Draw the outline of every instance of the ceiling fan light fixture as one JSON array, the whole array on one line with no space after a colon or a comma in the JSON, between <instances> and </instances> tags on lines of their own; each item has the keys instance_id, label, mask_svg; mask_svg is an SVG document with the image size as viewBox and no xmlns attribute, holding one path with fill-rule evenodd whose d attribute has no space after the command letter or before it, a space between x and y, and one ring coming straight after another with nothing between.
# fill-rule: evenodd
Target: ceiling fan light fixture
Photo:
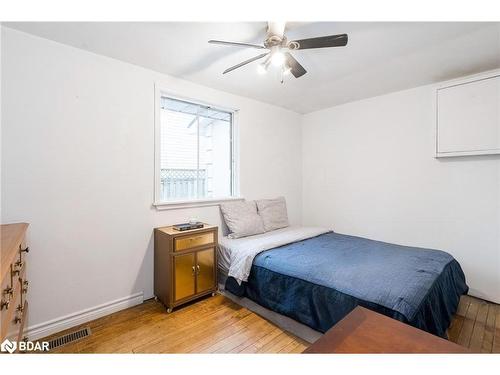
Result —
<instances>
[{"instance_id":1,"label":"ceiling fan light fixture","mask_svg":"<svg viewBox=\"0 0 500 375\"><path fill-rule=\"evenodd\" d=\"M257 66L257 70L258 74L263 75L267 73L267 68L265 64L258 64Z\"/></svg>"},{"instance_id":2,"label":"ceiling fan light fixture","mask_svg":"<svg viewBox=\"0 0 500 375\"><path fill-rule=\"evenodd\" d=\"M275 66L280 67L284 65L285 61L285 55L279 49L279 47L272 51L271 59L271 63Z\"/></svg>"},{"instance_id":3,"label":"ceiling fan light fixture","mask_svg":"<svg viewBox=\"0 0 500 375\"><path fill-rule=\"evenodd\" d=\"M257 69L258 74L262 75L266 74L269 68L269 66L271 63L271 56L269 53L266 58L262 63L258 64Z\"/></svg>"}]
</instances>

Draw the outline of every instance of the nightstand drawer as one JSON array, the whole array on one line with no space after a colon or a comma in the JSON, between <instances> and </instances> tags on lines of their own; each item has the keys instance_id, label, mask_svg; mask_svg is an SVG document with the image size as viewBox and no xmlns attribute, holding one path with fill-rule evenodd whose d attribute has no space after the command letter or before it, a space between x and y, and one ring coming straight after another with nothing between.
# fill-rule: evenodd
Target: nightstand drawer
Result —
<instances>
[{"instance_id":1,"label":"nightstand drawer","mask_svg":"<svg viewBox=\"0 0 500 375\"><path fill-rule=\"evenodd\" d=\"M182 237L178 237L174 239L174 251L178 251L192 248L205 245L213 244L215 240L214 237L214 232L207 232L209 233L198 234L194 234L191 236Z\"/></svg>"}]
</instances>

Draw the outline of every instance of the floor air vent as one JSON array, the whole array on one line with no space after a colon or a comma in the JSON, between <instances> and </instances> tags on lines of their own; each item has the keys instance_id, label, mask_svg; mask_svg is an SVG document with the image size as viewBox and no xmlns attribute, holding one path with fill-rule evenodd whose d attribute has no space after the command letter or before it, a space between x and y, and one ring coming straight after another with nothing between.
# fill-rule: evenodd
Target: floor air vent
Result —
<instances>
[{"instance_id":1,"label":"floor air vent","mask_svg":"<svg viewBox=\"0 0 500 375\"><path fill-rule=\"evenodd\" d=\"M84 338L89 336L91 333L90 327L85 327L85 328L72 332L56 338L49 341L49 351L67 344L78 341Z\"/></svg>"}]
</instances>

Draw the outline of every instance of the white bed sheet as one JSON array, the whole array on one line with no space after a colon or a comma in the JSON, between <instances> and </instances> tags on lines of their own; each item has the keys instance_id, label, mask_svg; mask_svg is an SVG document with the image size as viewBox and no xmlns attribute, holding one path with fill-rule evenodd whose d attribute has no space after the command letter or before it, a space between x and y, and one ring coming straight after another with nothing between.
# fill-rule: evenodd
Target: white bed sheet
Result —
<instances>
[{"instance_id":1,"label":"white bed sheet","mask_svg":"<svg viewBox=\"0 0 500 375\"><path fill-rule=\"evenodd\" d=\"M253 261L256 255L263 251L288 244L317 236L331 231L331 229L316 227L309 227L292 226L268 232L262 234L235 239L231 239L227 237L223 237L219 240L218 255L218 265L221 270L229 276L234 277L239 284L244 281L247 281Z\"/></svg>"}]
</instances>

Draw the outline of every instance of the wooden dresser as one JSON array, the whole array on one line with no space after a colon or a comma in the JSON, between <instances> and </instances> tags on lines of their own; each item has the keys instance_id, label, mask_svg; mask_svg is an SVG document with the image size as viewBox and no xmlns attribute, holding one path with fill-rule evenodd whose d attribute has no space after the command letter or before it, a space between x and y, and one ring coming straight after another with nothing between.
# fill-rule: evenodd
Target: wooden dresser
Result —
<instances>
[{"instance_id":1,"label":"wooden dresser","mask_svg":"<svg viewBox=\"0 0 500 375\"><path fill-rule=\"evenodd\" d=\"M26 255L29 251L25 239L28 223L17 223L1 225L0 273L1 279L0 322L0 343L7 337L18 342L22 340L28 340L23 335L28 312L28 303L27 299L28 283L26 276Z\"/></svg>"},{"instance_id":2,"label":"wooden dresser","mask_svg":"<svg viewBox=\"0 0 500 375\"><path fill-rule=\"evenodd\" d=\"M214 295L217 289L217 270L216 249L218 238L218 227L205 224L204 228L184 231L174 230L171 226L156 228L154 232L154 289L155 297L162 302L170 313L174 307L208 294Z\"/></svg>"}]
</instances>

